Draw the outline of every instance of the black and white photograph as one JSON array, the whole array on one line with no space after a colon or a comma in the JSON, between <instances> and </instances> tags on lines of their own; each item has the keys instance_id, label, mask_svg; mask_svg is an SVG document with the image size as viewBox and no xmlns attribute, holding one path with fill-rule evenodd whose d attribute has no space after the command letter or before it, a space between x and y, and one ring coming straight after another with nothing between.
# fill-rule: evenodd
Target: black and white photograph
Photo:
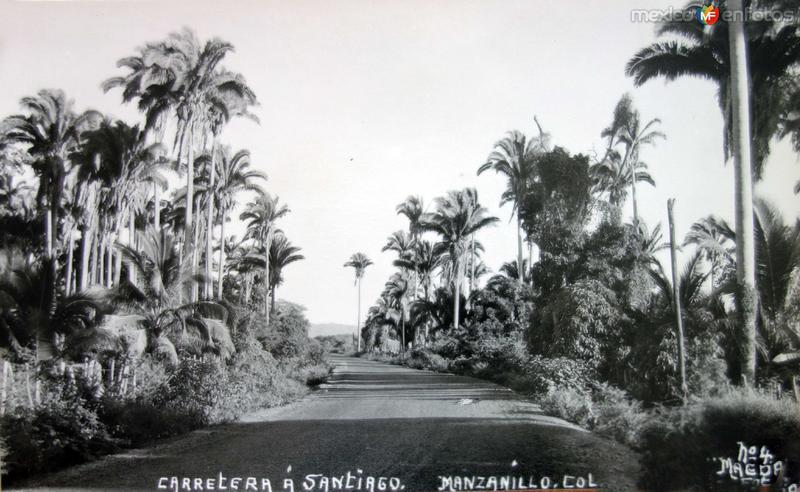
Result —
<instances>
[{"instance_id":1,"label":"black and white photograph","mask_svg":"<svg viewBox=\"0 0 800 492\"><path fill-rule=\"evenodd\" d=\"M482 491L800 491L800 0L623 0L584 2L532 0L0 0L0 490L43 491L475 492Z\"/></svg>"}]
</instances>

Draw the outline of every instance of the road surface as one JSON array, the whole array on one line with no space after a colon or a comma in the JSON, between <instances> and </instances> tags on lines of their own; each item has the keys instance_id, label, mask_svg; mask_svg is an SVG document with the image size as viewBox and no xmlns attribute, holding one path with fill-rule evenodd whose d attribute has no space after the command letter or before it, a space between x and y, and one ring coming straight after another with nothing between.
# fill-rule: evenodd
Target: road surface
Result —
<instances>
[{"instance_id":1,"label":"road surface","mask_svg":"<svg viewBox=\"0 0 800 492\"><path fill-rule=\"evenodd\" d=\"M499 487L518 489L549 484L553 487L598 485L609 490L634 490L638 456L623 446L581 430L561 420L543 415L537 405L504 388L476 379L416 370L348 357L334 356L335 371L329 382L296 404L252 413L236 423L211 427L146 449L129 451L23 484L29 490L195 490L222 489L290 491L288 479L293 480L294 491L326 490L375 491L396 489L405 491L478 490Z\"/></svg>"}]
</instances>

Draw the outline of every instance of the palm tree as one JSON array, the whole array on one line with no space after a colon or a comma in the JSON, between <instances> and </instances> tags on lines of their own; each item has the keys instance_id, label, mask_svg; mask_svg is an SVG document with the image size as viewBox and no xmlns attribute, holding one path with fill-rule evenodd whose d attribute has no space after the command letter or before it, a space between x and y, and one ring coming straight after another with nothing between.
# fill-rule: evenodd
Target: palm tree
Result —
<instances>
[{"instance_id":1,"label":"palm tree","mask_svg":"<svg viewBox=\"0 0 800 492\"><path fill-rule=\"evenodd\" d=\"M399 313L400 321L398 328L400 329L401 353L405 355L406 345L406 320L408 319L409 305L409 296L411 292L411 286L406 276L400 273L395 273L386 284L384 292L388 298L392 299L392 303ZM416 341L417 337L415 332L414 340Z\"/></svg>"},{"instance_id":2,"label":"palm tree","mask_svg":"<svg viewBox=\"0 0 800 492\"><path fill-rule=\"evenodd\" d=\"M424 215L421 225L422 230L435 232L441 236L441 240L448 252L454 275L453 288L454 292L453 307L453 330L457 329L459 325L460 286L463 273L463 258L468 250L468 241L471 235L488 226L499 221L496 217L488 215L488 210L479 203L477 191L473 187L458 191L451 191L445 196L436 199L436 212Z\"/></svg>"},{"instance_id":3,"label":"palm tree","mask_svg":"<svg viewBox=\"0 0 800 492\"><path fill-rule=\"evenodd\" d=\"M207 301L183 303L183 292L189 286L203 281L203 277L194 270L190 262L181 262L177 244L171 233L167 230L157 231L151 229L146 232L139 232L138 249L125 245L119 245L128 265L137 271L135 283L126 279L113 291L112 300L118 305L126 306L142 317L140 322L147 334L149 351L165 357L173 362L177 361L176 345L195 352L211 351L217 353L227 350L228 334L218 331L222 328L219 322L213 323L202 314L214 311L225 320L227 314L222 306Z\"/></svg>"},{"instance_id":4,"label":"palm tree","mask_svg":"<svg viewBox=\"0 0 800 492\"><path fill-rule=\"evenodd\" d=\"M403 215L409 220L409 232L413 239L418 239L421 232L420 227L420 221L424 213L423 201L421 197L412 195L406 198L407 199L396 207L396 211L398 215Z\"/></svg>"},{"instance_id":5,"label":"palm tree","mask_svg":"<svg viewBox=\"0 0 800 492\"><path fill-rule=\"evenodd\" d=\"M254 191L260 194L266 193L257 182L257 180L267 181L267 177L265 173L250 168L251 163L249 150L240 150L231 156L229 147L219 147L216 165L218 178L215 188L215 194L218 207L221 226L220 237L221 244L226 240L225 231L225 225L228 220L228 214L235 204L235 198L238 193L245 191ZM223 299L223 283L225 259L225 253L224 248L220 248L219 255L218 298Z\"/></svg>"},{"instance_id":6,"label":"palm tree","mask_svg":"<svg viewBox=\"0 0 800 492\"><path fill-rule=\"evenodd\" d=\"M635 175L632 174L633 170L631 166L624 166L621 155L616 150L612 150L605 159L592 165L590 171L595 182L594 192L600 194L606 194L608 202L619 210L627 198L629 189L633 183L643 182L655 187L655 181L647 170L647 164L641 161L634 162L635 170Z\"/></svg>"},{"instance_id":7,"label":"palm tree","mask_svg":"<svg viewBox=\"0 0 800 492\"><path fill-rule=\"evenodd\" d=\"M405 231L399 230L393 233L387 238L387 242L382 249L381 252L392 251L397 252L398 258L407 259L411 255L416 242L413 236L408 235Z\"/></svg>"},{"instance_id":8,"label":"palm tree","mask_svg":"<svg viewBox=\"0 0 800 492\"><path fill-rule=\"evenodd\" d=\"M707 30L698 23L677 21L665 23L660 29L660 34L679 34L683 40L657 43L640 50L628 63L626 71L640 85L653 78L663 76L670 80L687 75L706 79L717 83L719 103L723 116L725 151L734 157L737 246L737 309L744 346L741 368L745 378L753 383L755 377L756 327L755 261L752 231L752 178L760 178L771 138L780 132L780 111L785 103L784 97L776 96L775 88L793 76L800 57L800 37L793 23L753 21L743 23L743 0L730 0L726 8L732 13L730 22L722 21ZM750 101L756 118L751 120Z\"/></svg>"},{"instance_id":9,"label":"palm tree","mask_svg":"<svg viewBox=\"0 0 800 492\"><path fill-rule=\"evenodd\" d=\"M507 136L496 143L486 162L479 167L477 173L479 175L486 171L491 169L507 178L507 185L506 190L501 197L500 205L511 202L513 205L512 214L517 213L518 264L523 262L522 218L518 211L521 203L528 190L529 183L535 179L536 170L535 159L545 148L540 128L540 139L533 138L529 139L522 133L516 130L509 132ZM524 282L520 271L519 281Z\"/></svg>"},{"instance_id":10,"label":"palm tree","mask_svg":"<svg viewBox=\"0 0 800 492\"><path fill-rule=\"evenodd\" d=\"M78 293L67 296L56 294L56 298L51 299L52 272L46 265L32 266L25 264L0 271L0 345L9 349L19 358L25 358L25 349L32 349L37 360L50 359L57 354L55 341L57 336L69 336L94 329L99 325L107 311L101 298L97 294Z\"/></svg>"},{"instance_id":11,"label":"palm tree","mask_svg":"<svg viewBox=\"0 0 800 492\"><path fill-rule=\"evenodd\" d=\"M695 245L701 253L703 258L710 263L709 276L712 289L716 286L715 275L720 266L721 261L724 259L731 261L734 259L735 251L728 239L736 236L726 222L718 219L713 216L708 216L694 223L691 227L684 240L683 245Z\"/></svg>"},{"instance_id":12,"label":"palm tree","mask_svg":"<svg viewBox=\"0 0 800 492\"><path fill-rule=\"evenodd\" d=\"M749 72L750 99L752 106L753 177L760 179L770 148L770 140L781 133L781 115L786 103L785 86L794 79L794 70L800 62L800 37L795 23L778 21L782 16L771 16L766 14L754 20L748 16L744 25L729 22L725 17L712 26L705 26L697 22L685 22L678 17L660 25L657 32L660 37L677 36L677 40L659 41L639 50L627 63L626 74L634 78L635 85L639 86L653 79L662 77L668 82L685 76L711 81L716 85L718 101L724 124L723 132L726 156L732 149L732 100L735 94L732 85L732 69L737 56L748 63L739 65ZM758 3L759 8L777 10L781 8L778 2ZM741 51L735 51L730 34L739 35ZM741 7L741 2L727 5L729 13ZM731 25L740 25L744 30L732 30ZM742 16L730 15L731 19L741 20ZM744 5L748 7L755 2L746 0Z\"/></svg>"},{"instance_id":13,"label":"palm tree","mask_svg":"<svg viewBox=\"0 0 800 492\"><path fill-rule=\"evenodd\" d=\"M348 261L344 265L344 267L350 267L354 268L355 276L355 283L358 289L357 320L357 351L360 351L360 345L361 335L360 331L361 327L360 313L361 299L361 280L365 273L367 267L374 263L363 253L359 252L352 255Z\"/></svg>"},{"instance_id":14,"label":"palm tree","mask_svg":"<svg viewBox=\"0 0 800 492\"><path fill-rule=\"evenodd\" d=\"M135 216L145 210L147 192L145 185L152 182L158 188L165 179L160 172L168 166L164 156L164 148L159 144L145 145L145 132L137 126L130 126L121 121L113 122L106 120L96 130L85 132L81 147L70 156L77 168L77 179L90 201L83 215L85 227L81 235L86 239L82 253L82 270L88 262L89 239L94 232L90 229L99 226L101 214L105 216L109 230L103 231L109 236L111 223L116 222L115 233L119 239L126 216L129 230L129 244L133 245L135 238ZM108 237L105 244L111 245L113 241ZM129 269L129 274L133 275L133 270ZM116 256L121 262L121 255ZM117 275L120 271L118 262Z\"/></svg>"},{"instance_id":15,"label":"palm tree","mask_svg":"<svg viewBox=\"0 0 800 492\"><path fill-rule=\"evenodd\" d=\"M31 158L30 164L39 181L37 199L44 217L44 245L45 257L52 270L52 289L56 289L56 241L58 237L59 215L68 169L68 155L78 145L81 132L91 128L103 119L99 112L89 110L77 116L73 109L74 102L68 99L62 90L42 90L34 97L25 97L19 102L26 114L13 115L4 119L0 125L0 147L11 145L25 146L28 154ZM54 301L56 297L54 293L49 297Z\"/></svg>"},{"instance_id":16,"label":"palm tree","mask_svg":"<svg viewBox=\"0 0 800 492\"><path fill-rule=\"evenodd\" d=\"M265 255L270 251L272 241L277 232L276 222L287 215L291 210L285 205L279 203L279 197L273 197L267 193L259 195L254 202L248 203L246 209L240 216L240 220L246 221L247 237L258 240ZM265 262L264 279L265 298L264 313L267 325L269 323L270 308L269 293L270 265L268 255Z\"/></svg>"},{"instance_id":17,"label":"palm tree","mask_svg":"<svg viewBox=\"0 0 800 492\"><path fill-rule=\"evenodd\" d=\"M628 178L631 192L633 211L633 224L637 228L638 220L638 213L636 195L636 182L642 180L655 185L648 173L641 173L640 169L645 170L647 166L640 162L639 155L642 145L654 144L656 140L666 138L663 133L653 128L660 123L660 119L655 118L642 125L640 114L635 108L629 94L624 94L614 110L614 119L611 125L602 132L602 136L608 138L608 149L605 157L611 157L613 148L621 144L624 148L624 153L618 165L621 172L615 172L613 161L608 171L604 170L603 162L595 174L615 176L622 172Z\"/></svg>"},{"instance_id":18,"label":"palm tree","mask_svg":"<svg viewBox=\"0 0 800 492\"><path fill-rule=\"evenodd\" d=\"M277 234L271 245L269 253L269 262L271 266L270 275L270 284L272 292L271 299L273 312L275 308L276 296L277 289L283 282L283 269L290 264L305 259L303 255L299 253L302 248L294 246L283 234Z\"/></svg>"},{"instance_id":19,"label":"palm tree","mask_svg":"<svg viewBox=\"0 0 800 492\"><path fill-rule=\"evenodd\" d=\"M503 263L500 268L499 272L509 278L514 279L520 279L520 269L517 263L517 259L512 261ZM531 271L527 260L523 259L522 268L523 283L527 285L531 283Z\"/></svg>"}]
</instances>

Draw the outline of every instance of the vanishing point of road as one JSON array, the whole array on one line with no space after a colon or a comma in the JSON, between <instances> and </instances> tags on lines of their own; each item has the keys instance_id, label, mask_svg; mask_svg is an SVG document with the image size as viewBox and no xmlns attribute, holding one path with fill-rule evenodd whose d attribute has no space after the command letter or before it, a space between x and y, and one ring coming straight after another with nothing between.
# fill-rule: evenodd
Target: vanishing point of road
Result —
<instances>
[{"instance_id":1,"label":"vanishing point of road","mask_svg":"<svg viewBox=\"0 0 800 492\"><path fill-rule=\"evenodd\" d=\"M638 472L637 455L623 446L543 414L536 404L503 387L471 378L412 369L349 357L332 356L336 369L328 382L296 404L251 413L238 422L216 426L174 438L150 448L128 451L19 485L27 490L160 490L206 490L210 485L223 490L263 488L267 482L273 492L284 491L284 479L293 479L294 492L306 492L304 485L323 491L325 482L330 490L368 491L371 482L375 491L397 485L405 491L469 490L492 489L493 484L518 489L545 485L563 487L596 485L604 490L634 490Z\"/></svg>"}]
</instances>

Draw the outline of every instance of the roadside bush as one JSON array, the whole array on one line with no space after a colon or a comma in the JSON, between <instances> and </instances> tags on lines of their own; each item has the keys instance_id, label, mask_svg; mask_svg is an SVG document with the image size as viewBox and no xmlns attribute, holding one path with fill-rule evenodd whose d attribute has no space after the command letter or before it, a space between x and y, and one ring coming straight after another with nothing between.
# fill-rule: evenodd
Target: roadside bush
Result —
<instances>
[{"instance_id":1,"label":"roadside bush","mask_svg":"<svg viewBox=\"0 0 800 492\"><path fill-rule=\"evenodd\" d=\"M60 393L46 394L44 400L31 411L20 408L12 414L4 416L0 423L0 429L8 447L6 462L9 478L45 471L51 471L89 460L112 451L115 447L115 443L98 417L75 392L69 390Z\"/></svg>"},{"instance_id":2,"label":"roadside bush","mask_svg":"<svg viewBox=\"0 0 800 492\"><path fill-rule=\"evenodd\" d=\"M766 446L775 458L785 460L789 474L785 478L796 483L800 480L800 443L796 440L800 432L800 414L796 402L776 399L748 390L731 392L727 395L699 400L687 406L662 411L644 427L641 439L643 473L640 486L652 490L672 490L677 489L718 490L731 488L732 482L717 482L716 471L720 469L720 463L713 458L731 458L736 462L740 441L749 446Z\"/></svg>"},{"instance_id":3,"label":"roadside bush","mask_svg":"<svg viewBox=\"0 0 800 492\"><path fill-rule=\"evenodd\" d=\"M648 413L643 410L641 403L631 397L624 391L606 384L599 384L594 389L595 401L594 405L595 415L595 421L592 430L602 435L609 437L634 448L638 446L642 430L648 419Z\"/></svg>"},{"instance_id":4,"label":"roadside bush","mask_svg":"<svg viewBox=\"0 0 800 492\"><path fill-rule=\"evenodd\" d=\"M445 358L440 355L423 348L416 348L410 352L406 362L406 364L410 367L418 369L425 369L437 372L446 372L449 368L449 363Z\"/></svg>"},{"instance_id":5,"label":"roadside bush","mask_svg":"<svg viewBox=\"0 0 800 492\"><path fill-rule=\"evenodd\" d=\"M580 361L562 357L548 358L536 355L528 358L512 382L512 386L518 390L537 395L546 395L556 390L565 389L587 394L592 387L598 383L594 372L588 365Z\"/></svg>"},{"instance_id":6,"label":"roadside bush","mask_svg":"<svg viewBox=\"0 0 800 492\"><path fill-rule=\"evenodd\" d=\"M197 428L197 417L178 408L174 409L156 406L153 402L140 397L131 399L121 400L114 398L105 399L99 415L113 437L120 440L122 445L128 447L136 447L151 443L155 440L185 433Z\"/></svg>"},{"instance_id":7,"label":"roadside bush","mask_svg":"<svg viewBox=\"0 0 800 492\"><path fill-rule=\"evenodd\" d=\"M562 388L552 390L540 398L539 402L542 409L546 414L557 417L576 424L582 427L589 428L593 427L596 417L596 413L592 399L590 394L573 388Z\"/></svg>"}]
</instances>

